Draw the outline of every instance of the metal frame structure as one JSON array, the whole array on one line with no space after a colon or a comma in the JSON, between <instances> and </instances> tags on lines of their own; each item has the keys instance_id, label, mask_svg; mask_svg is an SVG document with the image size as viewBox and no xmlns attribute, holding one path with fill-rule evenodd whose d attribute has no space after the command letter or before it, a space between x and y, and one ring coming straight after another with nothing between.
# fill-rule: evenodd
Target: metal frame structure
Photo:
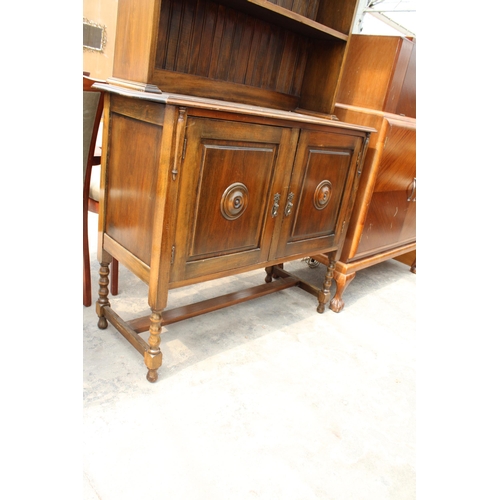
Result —
<instances>
[{"instance_id":1,"label":"metal frame structure","mask_svg":"<svg viewBox=\"0 0 500 500\"><path fill-rule=\"evenodd\" d=\"M364 22L366 15L370 15L389 26L393 29L405 36L416 37L416 31L414 27L414 22L416 11L416 0L361 0L359 3L354 32L363 34Z\"/></svg>"}]
</instances>

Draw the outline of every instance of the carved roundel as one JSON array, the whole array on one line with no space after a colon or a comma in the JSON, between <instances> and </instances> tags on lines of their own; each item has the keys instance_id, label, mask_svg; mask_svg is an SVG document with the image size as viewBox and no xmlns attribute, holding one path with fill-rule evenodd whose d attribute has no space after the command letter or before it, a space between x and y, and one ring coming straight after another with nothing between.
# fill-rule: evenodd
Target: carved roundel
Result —
<instances>
[{"instance_id":1,"label":"carved roundel","mask_svg":"<svg viewBox=\"0 0 500 500\"><path fill-rule=\"evenodd\" d=\"M327 180L323 180L323 181L319 183L315 191L314 196L314 205L317 210L323 210L328 204L331 198L332 192L332 186L331 182Z\"/></svg>"},{"instance_id":2,"label":"carved roundel","mask_svg":"<svg viewBox=\"0 0 500 500\"><path fill-rule=\"evenodd\" d=\"M223 193L221 200L221 211L223 216L228 220L234 220L240 217L246 209L248 204L248 188L242 183L232 183Z\"/></svg>"}]
</instances>

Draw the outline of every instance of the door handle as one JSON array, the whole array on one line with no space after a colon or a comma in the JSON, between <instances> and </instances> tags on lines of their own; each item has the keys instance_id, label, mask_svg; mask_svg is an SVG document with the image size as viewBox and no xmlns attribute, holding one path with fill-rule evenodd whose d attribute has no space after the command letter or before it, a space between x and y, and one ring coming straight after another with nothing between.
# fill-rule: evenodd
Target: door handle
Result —
<instances>
[{"instance_id":1,"label":"door handle","mask_svg":"<svg viewBox=\"0 0 500 500\"><path fill-rule=\"evenodd\" d=\"M292 192L288 194L287 200L287 204L285 208L285 215L287 218L290 214L293 207L293 205L292 201L294 197L294 193Z\"/></svg>"},{"instance_id":2,"label":"door handle","mask_svg":"<svg viewBox=\"0 0 500 500\"><path fill-rule=\"evenodd\" d=\"M416 202L416 195L412 200L413 195L415 194L416 188L416 176L413 180L412 185L412 190L408 198L407 197L407 201L411 201Z\"/></svg>"},{"instance_id":3,"label":"door handle","mask_svg":"<svg viewBox=\"0 0 500 500\"><path fill-rule=\"evenodd\" d=\"M274 195L274 203L272 209L271 217L274 218L277 216L279 208L280 196L279 192Z\"/></svg>"}]
</instances>

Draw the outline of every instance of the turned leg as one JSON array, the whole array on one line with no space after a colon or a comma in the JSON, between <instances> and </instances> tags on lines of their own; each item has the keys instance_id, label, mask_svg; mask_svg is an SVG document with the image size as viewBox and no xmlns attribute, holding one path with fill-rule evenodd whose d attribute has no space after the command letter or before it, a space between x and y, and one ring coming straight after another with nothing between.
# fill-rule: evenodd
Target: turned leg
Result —
<instances>
[{"instance_id":1,"label":"turned leg","mask_svg":"<svg viewBox=\"0 0 500 500\"><path fill-rule=\"evenodd\" d=\"M160 336L162 327L161 324L161 311L152 310L152 313L150 317L149 340L148 338L149 349L144 354L144 360L148 369L147 380L152 383L156 382L158 378L157 370L162 364L162 354L160 347L161 338Z\"/></svg>"},{"instance_id":2,"label":"turned leg","mask_svg":"<svg viewBox=\"0 0 500 500\"><path fill-rule=\"evenodd\" d=\"M279 276L279 275L274 272L275 267L279 268L284 269L284 264L279 264L276 266L270 266L265 268L266 274L265 283L270 283L271 282L273 278L278 280Z\"/></svg>"},{"instance_id":3,"label":"turned leg","mask_svg":"<svg viewBox=\"0 0 500 500\"><path fill-rule=\"evenodd\" d=\"M109 283L109 263L102 262L99 272L100 277L99 280L99 289L98 293L99 297L96 306L96 311L99 318L98 323L98 327L101 329L106 329L108 325L108 322L104 314L104 306L111 306L108 299L109 289L108 287Z\"/></svg>"},{"instance_id":4,"label":"turned leg","mask_svg":"<svg viewBox=\"0 0 500 500\"><path fill-rule=\"evenodd\" d=\"M334 278L336 282L336 292L330 304L330 309L337 313L341 311L344 307L344 302L342 298L343 293L349 284L354 278L356 274L355 272L347 275L336 271L334 273Z\"/></svg>"},{"instance_id":5,"label":"turned leg","mask_svg":"<svg viewBox=\"0 0 500 500\"><path fill-rule=\"evenodd\" d=\"M268 283L272 282L273 274L273 266L270 266L265 268L266 273L265 282Z\"/></svg>"},{"instance_id":6,"label":"turned leg","mask_svg":"<svg viewBox=\"0 0 500 500\"><path fill-rule=\"evenodd\" d=\"M329 259L329 263L327 267L327 270L323 284L323 289L319 292L318 297L318 301L319 303L317 309L317 313L323 313L326 305L329 300L330 296L330 289L332 284L333 272L335 263L330 255Z\"/></svg>"}]
</instances>

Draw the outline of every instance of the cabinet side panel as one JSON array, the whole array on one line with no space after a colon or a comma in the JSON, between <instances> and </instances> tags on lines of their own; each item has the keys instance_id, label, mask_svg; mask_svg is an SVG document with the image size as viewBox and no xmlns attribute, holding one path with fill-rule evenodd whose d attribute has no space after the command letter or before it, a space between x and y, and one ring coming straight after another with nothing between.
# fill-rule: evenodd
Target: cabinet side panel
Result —
<instances>
[{"instance_id":1,"label":"cabinet side panel","mask_svg":"<svg viewBox=\"0 0 500 500\"><path fill-rule=\"evenodd\" d=\"M152 73L154 52L153 47L156 34L156 27L157 4L159 0L142 0L138 2L134 0L120 0L118 6L113 73L113 77L144 83L148 82Z\"/></svg>"},{"instance_id":2,"label":"cabinet side panel","mask_svg":"<svg viewBox=\"0 0 500 500\"><path fill-rule=\"evenodd\" d=\"M395 57L394 66L390 87L388 91L386 101L382 109L383 110L390 113L396 113L401 98L401 94L403 87L412 53L413 43L407 39L401 38L399 42L399 49Z\"/></svg>"},{"instance_id":3,"label":"cabinet side panel","mask_svg":"<svg viewBox=\"0 0 500 500\"><path fill-rule=\"evenodd\" d=\"M309 53L302 85L299 107L327 114L333 114L335 103L337 101L338 81L346 47L346 43L342 41L327 42L317 41L309 47Z\"/></svg>"},{"instance_id":4,"label":"cabinet side panel","mask_svg":"<svg viewBox=\"0 0 500 500\"><path fill-rule=\"evenodd\" d=\"M409 117L416 118L416 43L413 41L413 48L404 79L396 112L397 114Z\"/></svg>"},{"instance_id":5,"label":"cabinet side panel","mask_svg":"<svg viewBox=\"0 0 500 500\"><path fill-rule=\"evenodd\" d=\"M352 35L350 40L345 62L337 100L340 103L364 107L372 109L383 109L392 80L396 55L400 41L399 37L368 36L358 35Z\"/></svg>"},{"instance_id":6,"label":"cabinet side panel","mask_svg":"<svg viewBox=\"0 0 500 500\"><path fill-rule=\"evenodd\" d=\"M326 0L322 0L319 5L316 17L316 21L329 27L346 34L350 33L357 6L358 0L346 0L340 1Z\"/></svg>"},{"instance_id":7,"label":"cabinet side panel","mask_svg":"<svg viewBox=\"0 0 500 500\"><path fill-rule=\"evenodd\" d=\"M154 209L154 195L156 190L157 172L162 130L160 126L140 121L120 114L111 113L110 144L107 174L107 192L106 231L108 235L146 264L150 265L151 251L151 238Z\"/></svg>"}]
</instances>

